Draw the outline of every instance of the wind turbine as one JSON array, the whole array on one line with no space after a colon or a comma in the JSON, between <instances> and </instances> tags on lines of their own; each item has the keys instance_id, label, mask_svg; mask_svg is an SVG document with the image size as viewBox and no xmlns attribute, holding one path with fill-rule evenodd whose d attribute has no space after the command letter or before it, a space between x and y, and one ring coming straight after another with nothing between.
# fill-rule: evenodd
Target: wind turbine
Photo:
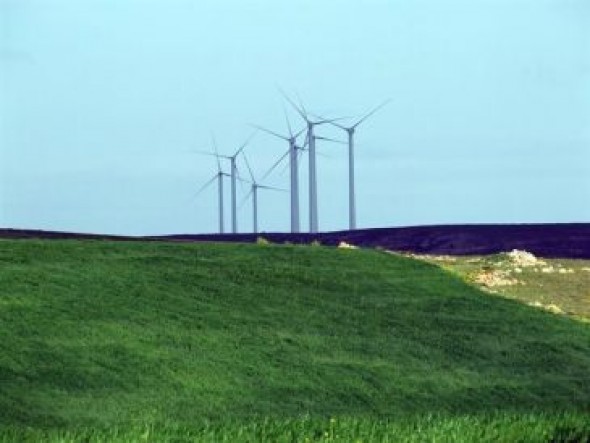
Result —
<instances>
[{"instance_id":1,"label":"wind turbine","mask_svg":"<svg viewBox=\"0 0 590 443\"><path fill-rule=\"evenodd\" d=\"M229 175L223 172L221 168L221 164L219 160L219 156L216 152L215 155L217 163L218 172L197 191L195 197L201 193L212 183L216 180L218 181L218 200L219 222L219 233L222 234L224 233L224 217L223 184L223 177L228 177Z\"/></svg>"},{"instance_id":2,"label":"wind turbine","mask_svg":"<svg viewBox=\"0 0 590 443\"><path fill-rule=\"evenodd\" d=\"M301 110L285 93L281 93L284 97L293 107L296 111L307 124L307 139L309 155L309 215L310 233L318 233L318 214L317 191L317 178L316 155L316 140L319 139L331 140L326 138L315 136L314 131L315 126L336 121L324 119L314 121L310 120L304 106L300 102Z\"/></svg>"},{"instance_id":3,"label":"wind turbine","mask_svg":"<svg viewBox=\"0 0 590 443\"><path fill-rule=\"evenodd\" d=\"M349 229L352 230L356 229L356 210L355 187L354 164L354 134L357 127L375 113L391 101L390 98L373 109L351 126L344 126L339 124L334 121L329 122L333 125L346 131L348 135L349 167Z\"/></svg>"},{"instance_id":4,"label":"wind turbine","mask_svg":"<svg viewBox=\"0 0 590 443\"><path fill-rule=\"evenodd\" d=\"M265 174L263 179L267 177L270 172L284 159L287 154L289 157L290 181L290 194L291 216L291 232L296 233L300 232L299 202L298 163L297 149L304 149L296 145L296 140L298 136L306 130L303 129L294 135L285 110L285 116L287 125L289 132L289 136L285 136L257 125L252 125L255 127L269 134L284 140L288 142L289 148L286 154L280 158L278 162Z\"/></svg>"},{"instance_id":5,"label":"wind turbine","mask_svg":"<svg viewBox=\"0 0 590 443\"><path fill-rule=\"evenodd\" d=\"M238 173L236 160L238 155L243 151L255 134L252 134L237 150L233 155L222 155L218 153L217 145L214 137L213 142L215 153L205 152L198 152L202 154L214 156L219 160L221 158L226 159L230 161L230 168L231 172L230 176L231 180L231 198L232 220L232 233L236 234L238 229L237 224L237 180L239 175Z\"/></svg>"},{"instance_id":6,"label":"wind turbine","mask_svg":"<svg viewBox=\"0 0 590 443\"><path fill-rule=\"evenodd\" d=\"M251 191L246 195L245 200L252 194L253 208L253 231L256 235L258 232L258 189L264 189L280 191L284 191L285 190L269 186L263 185L257 182L255 178L252 170L245 154L246 153L242 153L244 159L252 181L251 184Z\"/></svg>"}]
</instances>

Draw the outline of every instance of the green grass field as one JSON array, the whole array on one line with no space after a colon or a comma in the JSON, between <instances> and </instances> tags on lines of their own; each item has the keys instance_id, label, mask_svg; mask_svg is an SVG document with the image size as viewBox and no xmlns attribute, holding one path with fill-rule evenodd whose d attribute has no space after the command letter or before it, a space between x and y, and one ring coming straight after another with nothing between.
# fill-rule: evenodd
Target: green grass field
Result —
<instances>
[{"instance_id":1,"label":"green grass field","mask_svg":"<svg viewBox=\"0 0 590 443\"><path fill-rule=\"evenodd\" d=\"M0 441L306 441L557 441L582 441L590 436L590 328L585 324L479 291L455 274L428 263L372 250L342 250L324 247L150 243L89 241L3 241L0 245Z\"/></svg>"}]
</instances>

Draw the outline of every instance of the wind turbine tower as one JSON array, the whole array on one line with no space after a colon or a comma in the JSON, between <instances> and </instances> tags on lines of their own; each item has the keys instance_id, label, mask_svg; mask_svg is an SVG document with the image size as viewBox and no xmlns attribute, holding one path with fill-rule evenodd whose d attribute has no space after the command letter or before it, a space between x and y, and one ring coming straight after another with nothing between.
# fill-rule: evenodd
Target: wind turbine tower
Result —
<instances>
[{"instance_id":1,"label":"wind turbine tower","mask_svg":"<svg viewBox=\"0 0 590 443\"><path fill-rule=\"evenodd\" d=\"M236 234L238 229L237 214L237 184L238 174L237 163L236 161L238 156L248 144L254 135L253 133L238 149L234 154L229 156L217 154L217 146L214 140L215 154L218 158L222 158L230 160L230 167L231 175L230 173L231 183L231 198L232 220L232 233Z\"/></svg>"},{"instance_id":2,"label":"wind turbine tower","mask_svg":"<svg viewBox=\"0 0 590 443\"><path fill-rule=\"evenodd\" d=\"M255 178L252 170L245 154L246 153L242 153L252 181L251 184L251 189L250 193L246 196L246 200L250 194L252 195L253 203L253 233L258 234L258 189L264 189L282 191L284 190L277 188L269 186L263 185L257 182Z\"/></svg>"},{"instance_id":3,"label":"wind turbine tower","mask_svg":"<svg viewBox=\"0 0 590 443\"><path fill-rule=\"evenodd\" d=\"M195 196L197 196L207 188L211 184L217 179L218 185L218 212L219 233L224 234L224 192L223 181L224 177L228 177L229 175L223 172L221 168L221 164L219 160L220 157L217 153L213 154L207 154L212 155L216 157L218 170L216 174L206 183L198 190Z\"/></svg>"},{"instance_id":4,"label":"wind turbine tower","mask_svg":"<svg viewBox=\"0 0 590 443\"><path fill-rule=\"evenodd\" d=\"M220 163L218 158L218 172L217 176L218 182L218 199L219 221L219 233L222 234L224 233L224 213L223 190L223 177L228 175L221 171Z\"/></svg>"},{"instance_id":5,"label":"wind turbine tower","mask_svg":"<svg viewBox=\"0 0 590 443\"><path fill-rule=\"evenodd\" d=\"M293 134L291 125L285 112L285 116L289 132L289 136L285 136L259 126L255 125L255 127L265 132L288 142L289 148L286 154L282 156L279 160L264 176L264 179L288 154L289 158L290 180L291 231L293 233L300 233L299 201L298 156L297 150L301 148L296 145L296 139L306 130L304 129L296 134Z\"/></svg>"},{"instance_id":6,"label":"wind turbine tower","mask_svg":"<svg viewBox=\"0 0 590 443\"><path fill-rule=\"evenodd\" d=\"M354 136L356 128L362 123L392 100L387 100L372 110L351 126L347 127L333 122L330 123L346 131L348 135L349 173L349 230L355 230L357 226L356 219L356 208L354 162Z\"/></svg>"},{"instance_id":7,"label":"wind turbine tower","mask_svg":"<svg viewBox=\"0 0 590 443\"><path fill-rule=\"evenodd\" d=\"M237 173L236 158L239 153L239 151L229 158L231 166L231 194L232 216L232 233L235 234L237 233L237 199L236 192L237 194L236 183Z\"/></svg>"},{"instance_id":8,"label":"wind turbine tower","mask_svg":"<svg viewBox=\"0 0 590 443\"><path fill-rule=\"evenodd\" d=\"M283 94L286 100L293 106L296 111L307 124L307 139L309 154L309 215L310 233L317 233L319 229L318 216L317 187L316 146L316 140L321 137L315 136L314 131L315 126L335 121L323 119L316 121L310 120L303 104L301 104L301 110L287 95Z\"/></svg>"}]
</instances>

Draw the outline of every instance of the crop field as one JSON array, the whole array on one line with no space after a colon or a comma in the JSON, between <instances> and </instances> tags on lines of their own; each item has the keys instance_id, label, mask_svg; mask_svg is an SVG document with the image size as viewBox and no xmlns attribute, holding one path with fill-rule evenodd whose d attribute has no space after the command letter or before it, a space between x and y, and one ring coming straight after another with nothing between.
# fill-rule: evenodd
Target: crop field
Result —
<instances>
[{"instance_id":1,"label":"crop field","mask_svg":"<svg viewBox=\"0 0 590 443\"><path fill-rule=\"evenodd\" d=\"M584 299L570 302L549 300L533 286L510 285L530 292L515 297L545 305L551 301L571 315L557 314L510 298L491 295L472 283L484 267L504 266L502 256L487 258L492 264L467 263L468 257L436 264L383 251L303 246L162 243L85 240L0 240L0 441L154 441L343 441L588 441L590 434L590 326L576 318L585 316ZM580 279L569 289L556 292L574 298L578 286L587 291L583 262L562 262L565 272L537 272L545 278L573 276ZM554 284L539 280L545 289Z\"/></svg>"}]
</instances>

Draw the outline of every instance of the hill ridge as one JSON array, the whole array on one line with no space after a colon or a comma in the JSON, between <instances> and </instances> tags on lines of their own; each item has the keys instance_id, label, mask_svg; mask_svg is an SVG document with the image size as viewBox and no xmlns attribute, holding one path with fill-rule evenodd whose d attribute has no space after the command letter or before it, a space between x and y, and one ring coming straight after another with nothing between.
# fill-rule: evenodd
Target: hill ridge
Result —
<instances>
[{"instance_id":1,"label":"hill ridge","mask_svg":"<svg viewBox=\"0 0 590 443\"><path fill-rule=\"evenodd\" d=\"M237 242L253 243L261 236L273 243L310 243L314 240L326 245L334 246L342 241L362 247L379 247L392 250L419 253L455 255L484 255L508 251L515 249L526 250L540 257L553 258L583 258L590 259L590 223L533 223L529 224L479 224L433 225L386 228L374 228L351 231L335 231L315 234L303 233L296 234L271 232L232 234L180 234L145 236L124 236L18 229L0 229L0 238L86 239L99 239L129 241Z\"/></svg>"}]
</instances>

